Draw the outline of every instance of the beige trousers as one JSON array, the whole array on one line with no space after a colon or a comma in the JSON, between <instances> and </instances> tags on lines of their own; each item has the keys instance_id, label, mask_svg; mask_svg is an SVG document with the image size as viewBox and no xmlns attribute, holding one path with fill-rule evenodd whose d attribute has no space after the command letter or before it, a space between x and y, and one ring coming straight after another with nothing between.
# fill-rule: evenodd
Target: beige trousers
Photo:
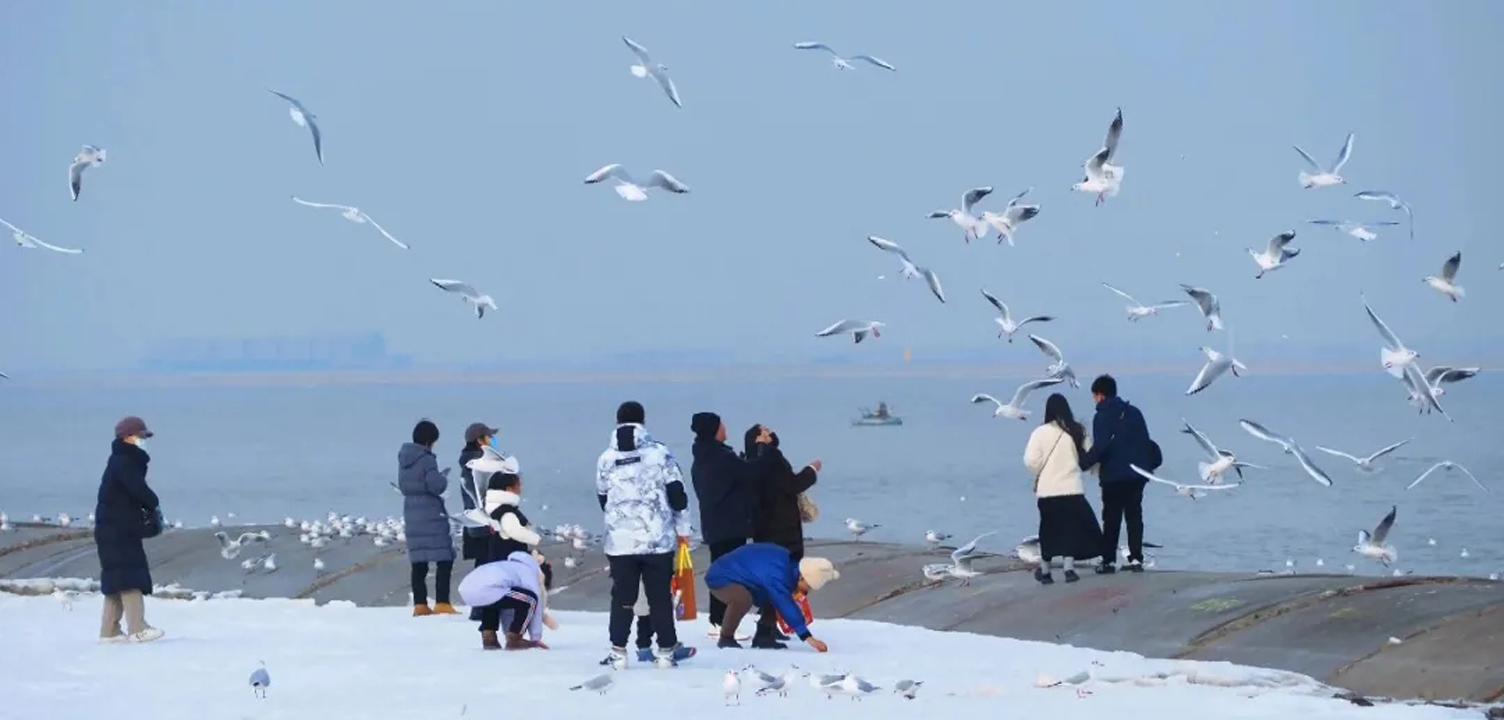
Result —
<instances>
[{"instance_id":1,"label":"beige trousers","mask_svg":"<svg viewBox=\"0 0 1504 720\"><path fill-rule=\"evenodd\" d=\"M106 639L122 636L120 625L122 618L126 621L126 634L133 635L147 628L144 613L144 596L139 590L129 590L113 595L106 595L104 599L100 637Z\"/></svg>"}]
</instances>

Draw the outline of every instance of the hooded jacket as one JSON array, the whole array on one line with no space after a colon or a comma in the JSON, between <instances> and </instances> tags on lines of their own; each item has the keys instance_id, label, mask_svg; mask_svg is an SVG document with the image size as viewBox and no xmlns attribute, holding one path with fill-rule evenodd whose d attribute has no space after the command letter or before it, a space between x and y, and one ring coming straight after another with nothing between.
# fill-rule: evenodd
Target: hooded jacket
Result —
<instances>
[{"instance_id":1,"label":"hooded jacket","mask_svg":"<svg viewBox=\"0 0 1504 720\"><path fill-rule=\"evenodd\" d=\"M793 598L799 578L799 566L793 560L788 549L769 543L753 543L734 550L712 563L704 578L705 586L710 589L719 589L734 583L746 588L751 595L755 606L763 607L771 603L781 618L803 641L811 636L801 610Z\"/></svg>"},{"instance_id":2,"label":"hooded jacket","mask_svg":"<svg viewBox=\"0 0 1504 720\"><path fill-rule=\"evenodd\" d=\"M608 556L667 554L675 549L678 537L689 533L688 500L682 481L682 473L671 451L653 438L641 424L630 423L619 426L613 431L608 449L599 456L597 471L597 497L605 518L604 553Z\"/></svg>"},{"instance_id":3,"label":"hooded jacket","mask_svg":"<svg viewBox=\"0 0 1504 720\"><path fill-rule=\"evenodd\" d=\"M1135 464L1150 470L1150 438L1144 417L1139 408L1114 395L1099 402L1094 416L1091 435L1095 444L1080 453L1079 466L1083 471L1099 465L1098 474L1101 485L1120 482L1148 482L1144 478L1133 471L1130 466Z\"/></svg>"},{"instance_id":4,"label":"hooded jacket","mask_svg":"<svg viewBox=\"0 0 1504 720\"><path fill-rule=\"evenodd\" d=\"M544 585L542 568L530 552L514 552L504 559L482 565L471 571L461 580L457 589L464 602L471 607L482 607L494 604L514 589L524 589L533 593L538 599L538 607L529 620L528 636L533 640L541 640L543 632L545 611L547 607L547 591Z\"/></svg>"},{"instance_id":5,"label":"hooded jacket","mask_svg":"<svg viewBox=\"0 0 1504 720\"><path fill-rule=\"evenodd\" d=\"M450 521L444 503L443 494L447 488L448 479L438 471L436 456L429 448L413 443L405 443L398 453L398 487L404 497L404 519L409 561L415 563L453 561L456 555L451 530Z\"/></svg>"}]
</instances>

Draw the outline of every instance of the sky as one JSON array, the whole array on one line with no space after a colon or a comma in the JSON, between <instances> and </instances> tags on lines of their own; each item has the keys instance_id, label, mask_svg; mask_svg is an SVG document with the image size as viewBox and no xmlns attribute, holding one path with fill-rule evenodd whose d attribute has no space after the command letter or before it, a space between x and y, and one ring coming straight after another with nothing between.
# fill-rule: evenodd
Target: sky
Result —
<instances>
[{"instance_id":1,"label":"sky","mask_svg":"<svg viewBox=\"0 0 1504 720\"><path fill-rule=\"evenodd\" d=\"M1361 292L1408 344L1439 361L1473 364L1503 357L1504 242L1495 229L1495 154L1475 152L1494 138L1504 77L1500 3L1151 3L700 3L539 3L262 0L254 3L18 2L0 25L0 86L10 111L0 115L0 216L52 244L85 248L77 257L0 245L0 371L131 368L156 343L173 338L383 332L392 350L435 364L691 351L748 361L996 351L1000 360L1032 359L1031 345L999 341L983 287L1024 315L1057 315L1034 329L1078 358L1122 351L1199 363L1198 345L1229 348L1251 366L1334 356L1368 363L1380 346L1358 300ZM997 210L1025 187L1043 211L1019 230L1016 247L964 240L956 225L924 217L982 184L996 189L978 208ZM1179 298L1179 282L1218 292L1230 332L1208 335L1194 308L1129 325L1105 280L1146 301ZM1126 169L1122 192L1102 205L1070 189L1120 106L1126 119L1117 161ZM1415 241L1399 226L1368 245L1305 219L1404 219L1400 212L1350 197L1359 189L1392 189L1416 207ZM613 161L641 174L661 167L692 190L632 204L582 178ZM1302 190L1295 144L1329 163L1349 131L1357 136L1343 187ZM949 302L941 305L918 280L898 281L896 259L865 243L871 233L899 242L941 277ZM685 104L676 110L651 81L632 77L626 34L668 66ZM1291 228L1302 256L1259 281L1246 251ZM294 205L289 196L359 206L412 248L405 252L333 212ZM428 285L429 277L465 279L493 296L501 309L478 321L462 301ZM846 54L873 53L899 68L837 71L823 54L791 48L799 40L823 40ZM308 137L268 88L300 98L320 119L327 165L318 165ZM861 345L812 335L843 317L887 322L883 338ZM1455 305L1420 282L1460 249L1466 298ZM87 172L80 201L69 201L64 170L83 143L105 147L109 160Z\"/></svg>"}]
</instances>

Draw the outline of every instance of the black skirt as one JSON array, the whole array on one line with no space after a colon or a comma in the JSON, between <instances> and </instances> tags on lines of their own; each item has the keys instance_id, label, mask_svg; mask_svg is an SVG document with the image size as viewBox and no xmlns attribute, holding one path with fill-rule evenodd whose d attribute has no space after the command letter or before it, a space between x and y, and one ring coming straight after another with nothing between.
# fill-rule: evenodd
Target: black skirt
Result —
<instances>
[{"instance_id":1,"label":"black skirt","mask_svg":"<svg viewBox=\"0 0 1504 720\"><path fill-rule=\"evenodd\" d=\"M1094 511L1084 494L1041 498L1037 500L1040 519L1038 532L1042 557L1047 561L1060 557L1070 557L1076 560L1095 558L1101 554L1102 532Z\"/></svg>"}]
</instances>

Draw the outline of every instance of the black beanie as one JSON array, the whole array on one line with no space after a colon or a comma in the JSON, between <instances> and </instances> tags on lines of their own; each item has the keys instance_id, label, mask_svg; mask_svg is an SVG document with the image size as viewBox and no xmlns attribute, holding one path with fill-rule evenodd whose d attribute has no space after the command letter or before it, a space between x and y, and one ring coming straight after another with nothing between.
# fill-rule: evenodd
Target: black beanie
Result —
<instances>
[{"instance_id":1,"label":"black beanie","mask_svg":"<svg viewBox=\"0 0 1504 720\"><path fill-rule=\"evenodd\" d=\"M713 439L722 424L721 419L718 415L712 412L698 412L693 415L690 427L697 439Z\"/></svg>"}]
</instances>

